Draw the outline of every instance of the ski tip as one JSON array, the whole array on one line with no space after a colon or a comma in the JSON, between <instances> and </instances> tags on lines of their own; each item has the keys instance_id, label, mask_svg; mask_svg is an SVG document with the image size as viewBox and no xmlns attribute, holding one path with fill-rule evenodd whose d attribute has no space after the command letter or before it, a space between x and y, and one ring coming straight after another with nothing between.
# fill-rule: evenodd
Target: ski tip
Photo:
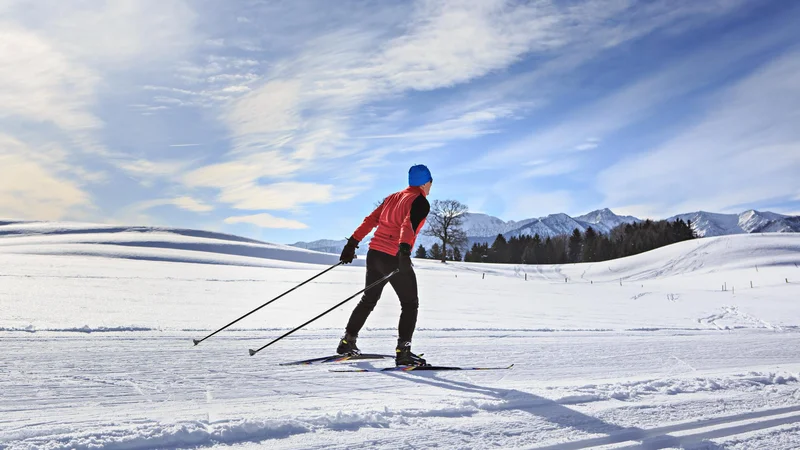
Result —
<instances>
[{"instance_id":1,"label":"ski tip","mask_svg":"<svg viewBox=\"0 0 800 450\"><path fill-rule=\"evenodd\" d=\"M256 350L250 349L249 348L249 352L250 356L252 356L256 354L257 352Z\"/></svg>"},{"instance_id":2,"label":"ski tip","mask_svg":"<svg viewBox=\"0 0 800 450\"><path fill-rule=\"evenodd\" d=\"M197 339L193 339L193 342L196 347L201 341Z\"/></svg>"}]
</instances>

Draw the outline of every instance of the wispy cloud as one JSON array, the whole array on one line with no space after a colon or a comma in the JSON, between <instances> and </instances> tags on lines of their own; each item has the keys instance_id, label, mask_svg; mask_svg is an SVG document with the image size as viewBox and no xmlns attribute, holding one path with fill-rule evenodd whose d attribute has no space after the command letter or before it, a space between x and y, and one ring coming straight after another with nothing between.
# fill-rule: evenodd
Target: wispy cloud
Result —
<instances>
[{"instance_id":1,"label":"wispy cloud","mask_svg":"<svg viewBox=\"0 0 800 450\"><path fill-rule=\"evenodd\" d=\"M150 209L161 206L174 206L180 209L192 212L201 213L206 213L214 210L213 206L207 204L194 198L187 196L182 196L182 197L154 199L137 203L128 207L129 213L141 213Z\"/></svg>"},{"instance_id":2,"label":"wispy cloud","mask_svg":"<svg viewBox=\"0 0 800 450\"><path fill-rule=\"evenodd\" d=\"M9 0L0 5L0 97L0 133L3 137L3 182L5 195L0 200L0 208L14 212L26 205L25 217L46 218L78 217L93 208L92 195L86 185L92 183L106 183L110 177L96 168L111 158L125 157L123 153L103 143L102 128L106 125L97 110L100 93L112 79L120 78L126 70L175 56L192 44L186 38L193 19L191 10L180 0L164 4L152 0L72 4L47 0L35 3ZM56 144L59 150L58 160L42 161L35 153L52 149ZM90 165L83 160L88 153L94 159ZM147 115L154 111L141 110Z\"/></svg>"},{"instance_id":3,"label":"wispy cloud","mask_svg":"<svg viewBox=\"0 0 800 450\"><path fill-rule=\"evenodd\" d=\"M0 201L3 217L45 220L59 220L69 215L87 211L93 208L89 195L78 182L70 178L68 167L62 166L60 171L55 165L42 161L33 156L37 150L9 136L0 134Z\"/></svg>"},{"instance_id":4,"label":"wispy cloud","mask_svg":"<svg viewBox=\"0 0 800 450\"><path fill-rule=\"evenodd\" d=\"M800 80L795 75L800 72L800 53L796 50L785 54L719 95L709 106L705 117L696 124L657 149L627 158L600 174L598 187L605 195L607 204L624 206L629 212L635 209L632 205L645 205L635 212L642 215L666 215L693 210L715 208L724 212L733 206L751 204L782 197L788 200L798 188L800 168L800 129L796 125L800 119Z\"/></svg>"},{"instance_id":5,"label":"wispy cloud","mask_svg":"<svg viewBox=\"0 0 800 450\"><path fill-rule=\"evenodd\" d=\"M260 214L244 216L235 216L226 218L224 222L228 224L239 224L243 223L255 225L262 228L279 229L306 229L308 226L299 221L276 217L266 213L260 213Z\"/></svg>"}]
</instances>

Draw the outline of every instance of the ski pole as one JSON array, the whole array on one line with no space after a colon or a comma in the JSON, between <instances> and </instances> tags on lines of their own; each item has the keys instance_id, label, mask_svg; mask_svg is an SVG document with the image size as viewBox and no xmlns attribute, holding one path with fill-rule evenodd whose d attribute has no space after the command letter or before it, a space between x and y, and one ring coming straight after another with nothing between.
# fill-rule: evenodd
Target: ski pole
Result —
<instances>
[{"instance_id":1,"label":"ski pole","mask_svg":"<svg viewBox=\"0 0 800 450\"><path fill-rule=\"evenodd\" d=\"M304 285L342 264L344 262L340 262L327 269L278 296L246 314L242 316L221 328L207 336L201 339L193 339L194 345L196 346L200 343L241 320L288 294L298 288Z\"/></svg>"},{"instance_id":2,"label":"ski pole","mask_svg":"<svg viewBox=\"0 0 800 450\"><path fill-rule=\"evenodd\" d=\"M269 346L290 335L334 310L360 294L385 281L400 271L396 268L394 271L373 283L341 302L319 315L270 342L262 347L255 350L249 349L250 356L252 356Z\"/></svg>"}]
</instances>

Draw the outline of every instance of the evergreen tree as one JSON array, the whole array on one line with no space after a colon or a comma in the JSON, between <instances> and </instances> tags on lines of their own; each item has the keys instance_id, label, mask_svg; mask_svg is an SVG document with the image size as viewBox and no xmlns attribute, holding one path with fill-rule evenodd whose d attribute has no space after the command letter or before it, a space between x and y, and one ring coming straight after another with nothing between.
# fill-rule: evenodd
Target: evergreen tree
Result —
<instances>
[{"instance_id":1,"label":"evergreen tree","mask_svg":"<svg viewBox=\"0 0 800 450\"><path fill-rule=\"evenodd\" d=\"M468 262L487 262L489 253L488 244L482 244L474 243L464 260Z\"/></svg>"},{"instance_id":2,"label":"evergreen tree","mask_svg":"<svg viewBox=\"0 0 800 450\"><path fill-rule=\"evenodd\" d=\"M582 262L592 262L596 261L598 239L598 235L590 225L585 232L583 238L583 243Z\"/></svg>"},{"instance_id":3,"label":"evergreen tree","mask_svg":"<svg viewBox=\"0 0 800 450\"><path fill-rule=\"evenodd\" d=\"M569 239L569 261L575 263L580 262L582 251L583 238L581 233L579 229L575 228L572 235Z\"/></svg>"},{"instance_id":4,"label":"evergreen tree","mask_svg":"<svg viewBox=\"0 0 800 450\"><path fill-rule=\"evenodd\" d=\"M420 245L417 250L415 256L415 258L426 259L428 258L427 252L424 246Z\"/></svg>"},{"instance_id":5,"label":"evergreen tree","mask_svg":"<svg viewBox=\"0 0 800 450\"><path fill-rule=\"evenodd\" d=\"M463 259L462 252L461 254L461 249L458 247L454 247L453 252L453 260L456 261L462 261Z\"/></svg>"},{"instance_id":6,"label":"evergreen tree","mask_svg":"<svg viewBox=\"0 0 800 450\"><path fill-rule=\"evenodd\" d=\"M538 264L539 262L537 257L538 249L534 243L530 243L527 247L526 245L523 255L523 264Z\"/></svg>"},{"instance_id":7,"label":"evergreen tree","mask_svg":"<svg viewBox=\"0 0 800 450\"><path fill-rule=\"evenodd\" d=\"M431 247L431 248L428 254L431 259L438 260L442 260L443 258L441 247L437 244L439 243L434 243Z\"/></svg>"},{"instance_id":8,"label":"evergreen tree","mask_svg":"<svg viewBox=\"0 0 800 450\"><path fill-rule=\"evenodd\" d=\"M509 258L508 251L508 242L502 234L498 234L498 235L491 247L489 254L489 262L498 263L504 263L508 262Z\"/></svg>"}]
</instances>

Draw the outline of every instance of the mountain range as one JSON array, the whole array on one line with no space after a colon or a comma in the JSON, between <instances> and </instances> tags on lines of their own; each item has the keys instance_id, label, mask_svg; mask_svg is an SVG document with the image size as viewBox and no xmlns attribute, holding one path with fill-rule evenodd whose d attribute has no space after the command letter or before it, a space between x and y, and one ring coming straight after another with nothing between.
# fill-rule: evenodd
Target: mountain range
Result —
<instances>
[{"instance_id":1,"label":"mountain range","mask_svg":"<svg viewBox=\"0 0 800 450\"><path fill-rule=\"evenodd\" d=\"M542 238L571 233L577 228L582 232L591 227L600 233L607 233L618 225L643 221L635 217L615 215L608 207L575 217L562 213L517 221L506 221L490 215L478 213L466 213L462 228L466 231L470 246L474 243L493 242L498 234L503 234L507 239L514 236L539 234ZM771 212L749 210L738 214L723 214L701 211L677 215L666 219L673 222L679 218L685 221L691 221L698 236L705 237L734 234L766 232L800 232L800 216L788 216ZM298 242L290 245L301 248L329 253L340 253L347 240L319 240L311 242ZM428 248L439 240L421 233L416 244ZM360 245L357 253L364 255L368 249L369 236Z\"/></svg>"}]
</instances>

